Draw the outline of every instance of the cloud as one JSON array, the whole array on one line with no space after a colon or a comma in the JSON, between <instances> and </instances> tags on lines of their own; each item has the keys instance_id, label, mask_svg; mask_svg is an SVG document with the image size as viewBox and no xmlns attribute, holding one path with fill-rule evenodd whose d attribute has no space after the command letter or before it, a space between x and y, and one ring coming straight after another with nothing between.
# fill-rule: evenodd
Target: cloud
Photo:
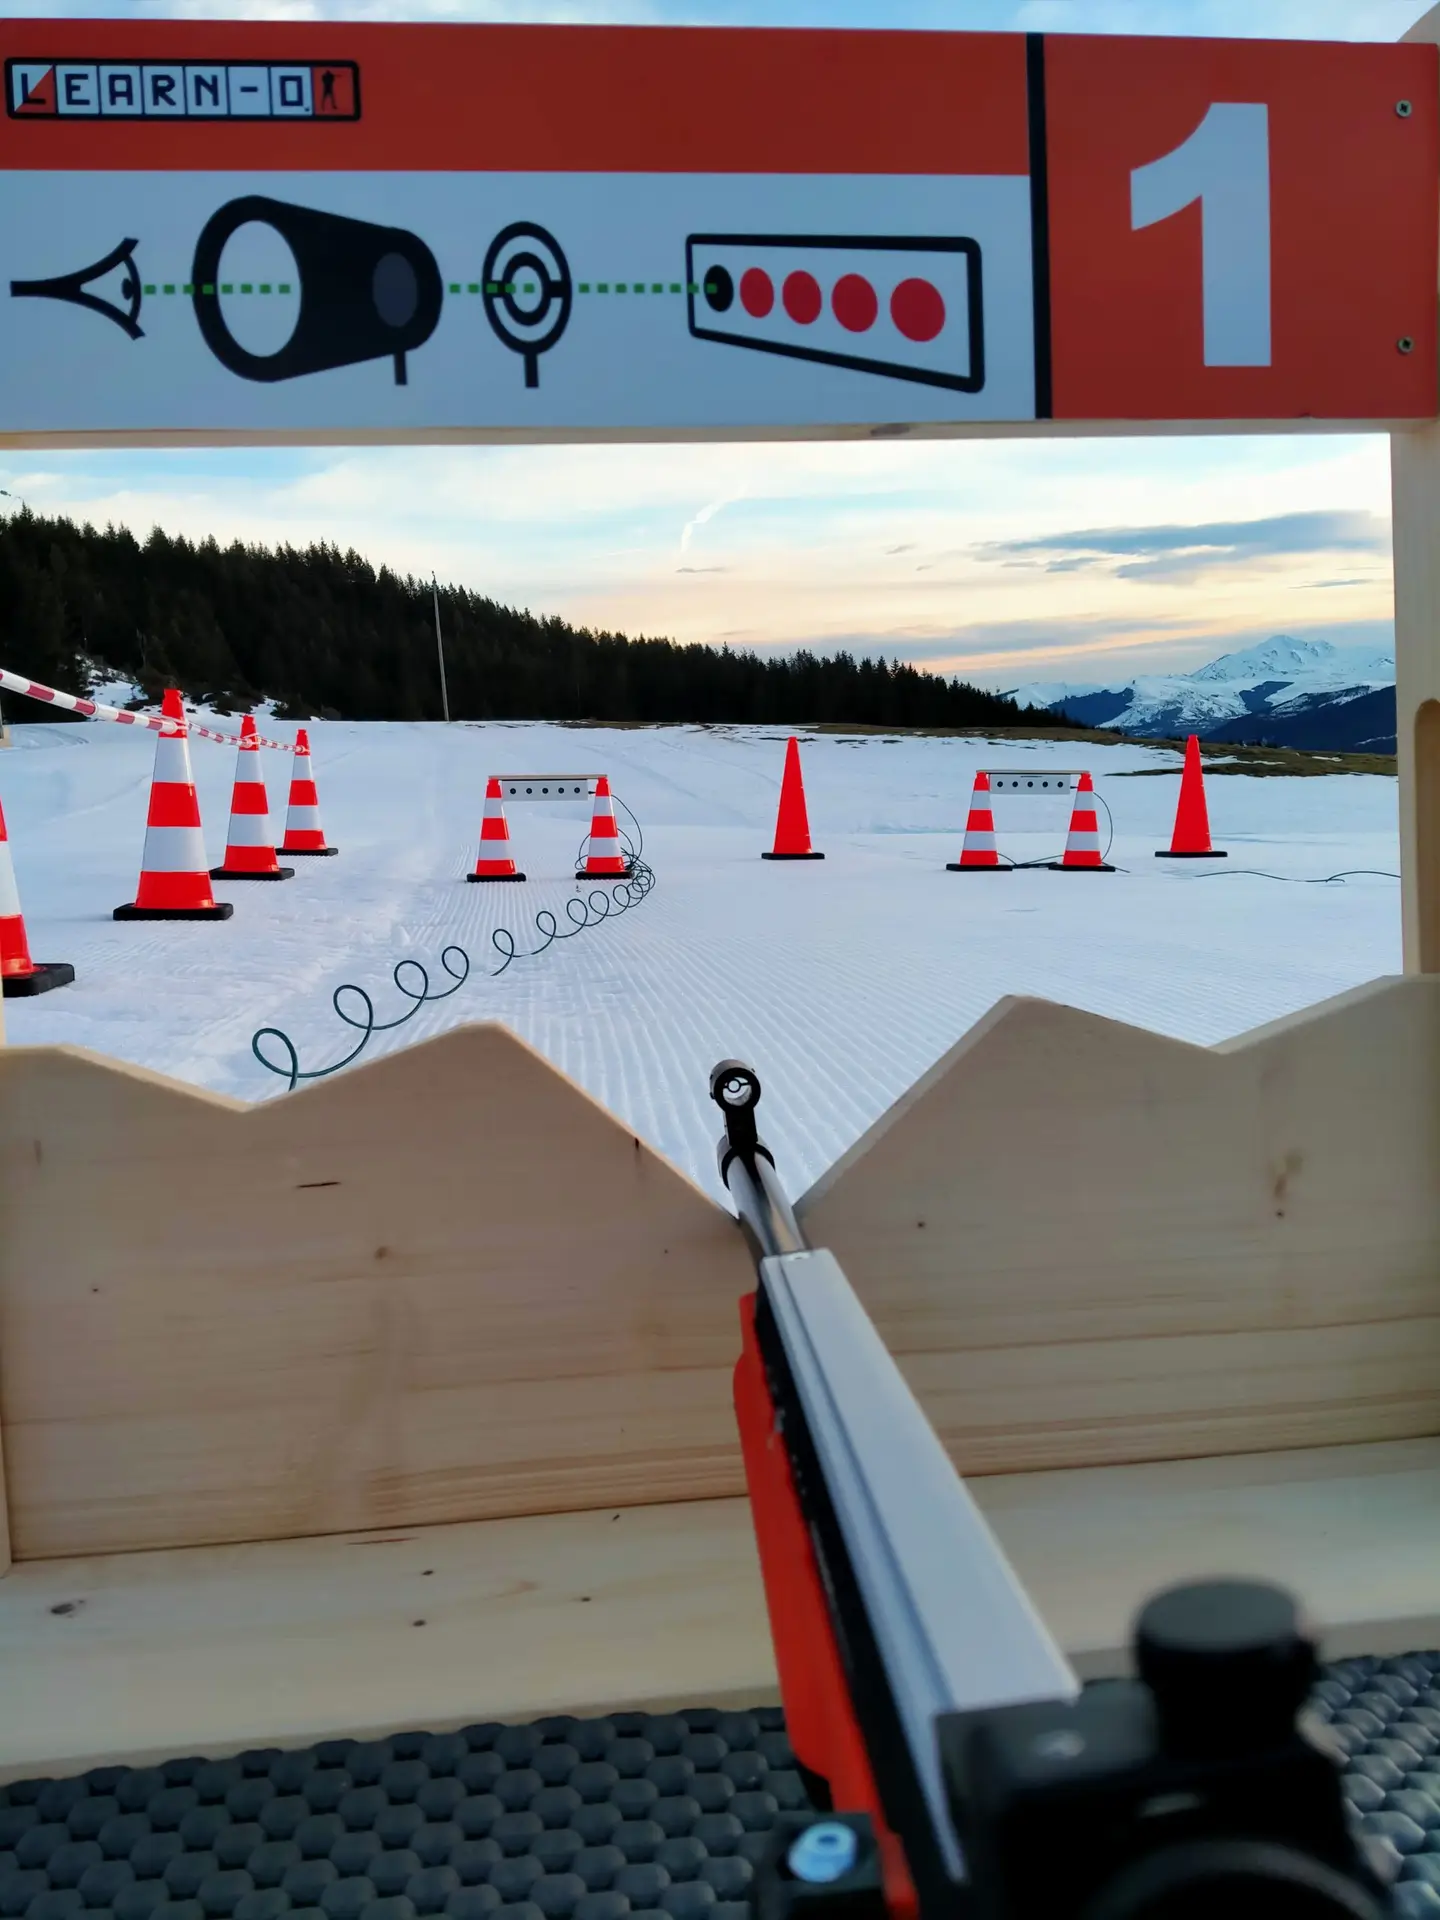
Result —
<instances>
[{"instance_id":1,"label":"cloud","mask_svg":"<svg viewBox=\"0 0 1440 1920\"><path fill-rule=\"evenodd\" d=\"M454 582L507 604L602 629L693 641L829 651L858 637L872 650L994 682L1183 670L1243 643L1236 634L1293 632L1296 618L1388 617L1391 599L1385 557L1357 551L1210 571L1199 591L1177 592L1171 582L1117 579L1114 568L1160 553L1045 553L1072 564L1053 574L1032 548L1082 533L1196 529L1273 520L1276 501L1297 514L1367 509L1383 521L1389 497L1388 444L1382 436L1301 438L766 443L475 447L13 451L0 460L0 484L37 509L148 529L270 544L328 540L402 572ZM1349 577L1358 570L1374 580L1303 604L1293 598L1297 581ZM677 552L679 529L717 501L743 498L744 506L696 529L686 552ZM981 560L987 543L1023 543L1027 550ZM724 567L726 572L679 574L678 567Z\"/></svg>"},{"instance_id":2,"label":"cloud","mask_svg":"<svg viewBox=\"0 0 1440 1920\"><path fill-rule=\"evenodd\" d=\"M134 19L239 20L250 22L331 21L344 24L373 22L452 23L469 22L657 24L672 18L675 11L656 0L125 0L125 12ZM113 18L116 14L115 0L27 0L23 10L28 17Z\"/></svg>"},{"instance_id":3,"label":"cloud","mask_svg":"<svg viewBox=\"0 0 1440 1920\"><path fill-rule=\"evenodd\" d=\"M352 20L567 20L768 26L1013 29L1050 31L1395 40L1415 18L1421 0L967 0L959 17L953 0L121 0L26 0L19 12L40 17L114 17L119 11L141 19ZM0 13L17 11L17 0L0 0Z\"/></svg>"},{"instance_id":4,"label":"cloud","mask_svg":"<svg viewBox=\"0 0 1440 1920\"><path fill-rule=\"evenodd\" d=\"M707 524L726 507L736 504L747 496L747 490L743 487L712 500L700 509L685 525L681 533L680 552L688 552L695 529Z\"/></svg>"},{"instance_id":5,"label":"cloud","mask_svg":"<svg viewBox=\"0 0 1440 1920\"><path fill-rule=\"evenodd\" d=\"M785 655L799 646L826 653L842 649L859 658L904 662L999 689L1059 679L1102 687L1116 685L1141 673L1186 673L1216 657L1274 637L1277 627L1231 626L1207 617L1203 608L1190 618L1128 621L1086 617L977 622L943 631L896 630L886 634L832 632L783 645L756 638L748 643L760 654ZM1285 625L1289 637L1327 640L1339 647L1372 650L1393 646L1393 623L1384 619Z\"/></svg>"},{"instance_id":6,"label":"cloud","mask_svg":"<svg viewBox=\"0 0 1440 1920\"><path fill-rule=\"evenodd\" d=\"M677 567L675 571L680 574L720 574L727 573L731 570L728 566L717 565L704 567L690 566Z\"/></svg>"},{"instance_id":7,"label":"cloud","mask_svg":"<svg viewBox=\"0 0 1440 1920\"><path fill-rule=\"evenodd\" d=\"M1347 509L1302 511L1256 519L1090 529L979 544L974 551L981 559L1053 573L1098 570L1118 579L1188 584L1207 574L1313 554L1351 552L1389 554L1390 525L1377 514Z\"/></svg>"}]
</instances>

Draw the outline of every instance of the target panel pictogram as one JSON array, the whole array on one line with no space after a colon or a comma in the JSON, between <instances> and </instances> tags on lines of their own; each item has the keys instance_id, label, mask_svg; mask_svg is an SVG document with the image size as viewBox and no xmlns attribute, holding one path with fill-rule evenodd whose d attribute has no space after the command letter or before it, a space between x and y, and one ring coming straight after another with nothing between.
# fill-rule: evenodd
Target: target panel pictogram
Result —
<instances>
[{"instance_id":1,"label":"target panel pictogram","mask_svg":"<svg viewBox=\"0 0 1440 1920\"><path fill-rule=\"evenodd\" d=\"M985 380L982 263L979 241L966 237L691 234L686 249L690 333L698 338L973 394L982 391Z\"/></svg>"}]
</instances>

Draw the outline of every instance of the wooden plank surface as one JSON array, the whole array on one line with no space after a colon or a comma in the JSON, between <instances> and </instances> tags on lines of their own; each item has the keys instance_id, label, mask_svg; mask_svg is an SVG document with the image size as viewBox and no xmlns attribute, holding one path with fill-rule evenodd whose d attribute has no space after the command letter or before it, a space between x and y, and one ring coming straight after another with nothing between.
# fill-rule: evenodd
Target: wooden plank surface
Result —
<instances>
[{"instance_id":1,"label":"wooden plank surface","mask_svg":"<svg viewBox=\"0 0 1440 1920\"><path fill-rule=\"evenodd\" d=\"M797 1208L813 1241L833 1248L963 1472L996 1472L1399 1438L1440 1432L1440 979L1380 981L1220 1047L1196 1047L1046 1001L1007 1000L980 1022L818 1182Z\"/></svg>"},{"instance_id":2,"label":"wooden plank surface","mask_svg":"<svg viewBox=\"0 0 1440 1920\"><path fill-rule=\"evenodd\" d=\"M19 1565L0 1587L0 1670L5 1676L5 1711L0 1716L0 1778L191 1753L219 1755L248 1747L569 1712L766 1703L777 1692L747 1503L717 1500L270 1543ZM981 1479L970 1483L1046 1620L1085 1676L1125 1670L1131 1614L1147 1594L1174 1580L1230 1573L1279 1579L1301 1596L1330 1656L1440 1645L1440 1440Z\"/></svg>"},{"instance_id":3,"label":"wooden plank surface","mask_svg":"<svg viewBox=\"0 0 1440 1920\"><path fill-rule=\"evenodd\" d=\"M732 1220L554 1070L500 1028L470 1028L255 1109L63 1048L0 1051L0 1402L16 1558L281 1537L734 1494L742 1487L729 1393L738 1295L754 1282ZM1002 1472L1401 1438L1440 1431L1440 1103L1440 979L1383 981L1223 1047L1197 1048L1046 1002L1004 1002L903 1098L801 1203L807 1227L839 1256L963 1471Z\"/></svg>"},{"instance_id":4,"label":"wooden plank surface","mask_svg":"<svg viewBox=\"0 0 1440 1920\"><path fill-rule=\"evenodd\" d=\"M0 431L0 449L12 451L120 450L142 448L444 446L520 446L742 444L884 440L1011 440L1354 435L1355 423L1288 416L1275 420L1120 421L960 421L789 425L777 423L740 428L514 428L296 429L106 430L39 432ZM1365 432L1404 430L1411 422L1366 421Z\"/></svg>"},{"instance_id":5,"label":"wooden plank surface","mask_svg":"<svg viewBox=\"0 0 1440 1920\"><path fill-rule=\"evenodd\" d=\"M1391 433L1393 575L1400 833L1405 968L1409 971L1440 973L1440 424L1432 423ZM1407 41L1440 44L1440 7L1431 7L1402 37Z\"/></svg>"},{"instance_id":6,"label":"wooden plank surface","mask_svg":"<svg viewBox=\"0 0 1440 1920\"><path fill-rule=\"evenodd\" d=\"M1440 425L1433 424L1391 436L1398 781L1402 918L1406 970L1433 974L1440 970L1440 496Z\"/></svg>"},{"instance_id":7,"label":"wooden plank surface","mask_svg":"<svg viewBox=\"0 0 1440 1920\"><path fill-rule=\"evenodd\" d=\"M468 1027L253 1109L69 1048L0 1050L0 1402L16 1559L279 1537L730 1494L742 1487L729 1388L738 1341L737 1299L754 1277L733 1220L565 1077L499 1026Z\"/></svg>"},{"instance_id":8,"label":"wooden plank surface","mask_svg":"<svg viewBox=\"0 0 1440 1920\"><path fill-rule=\"evenodd\" d=\"M743 1500L719 1500L501 1520L371 1534L21 1564L0 1584L0 1661L6 1705L0 1717L0 1778L62 1772L102 1760L237 1751L253 1745L297 1745L322 1737L451 1727L485 1719L524 1719L552 1712L748 1703L777 1697L747 1504Z\"/></svg>"},{"instance_id":9,"label":"wooden plank surface","mask_svg":"<svg viewBox=\"0 0 1440 1920\"><path fill-rule=\"evenodd\" d=\"M1274 1579L1299 1596L1327 1659L1440 1647L1440 1439L1425 1439L973 1479L970 1484L1025 1584L1083 1677L1129 1670L1129 1625L1135 1608L1148 1594L1177 1581L1225 1576Z\"/></svg>"}]
</instances>

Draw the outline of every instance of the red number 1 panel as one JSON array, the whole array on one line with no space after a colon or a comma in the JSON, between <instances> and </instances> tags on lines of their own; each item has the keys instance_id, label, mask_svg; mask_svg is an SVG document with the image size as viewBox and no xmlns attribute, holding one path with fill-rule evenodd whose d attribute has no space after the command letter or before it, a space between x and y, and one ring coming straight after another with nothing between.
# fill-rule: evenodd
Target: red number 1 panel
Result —
<instances>
[{"instance_id":1,"label":"red number 1 panel","mask_svg":"<svg viewBox=\"0 0 1440 1920\"><path fill-rule=\"evenodd\" d=\"M1400 419L1436 412L1436 281L1437 67L1434 47L1045 37L1053 415L1071 420Z\"/></svg>"}]
</instances>

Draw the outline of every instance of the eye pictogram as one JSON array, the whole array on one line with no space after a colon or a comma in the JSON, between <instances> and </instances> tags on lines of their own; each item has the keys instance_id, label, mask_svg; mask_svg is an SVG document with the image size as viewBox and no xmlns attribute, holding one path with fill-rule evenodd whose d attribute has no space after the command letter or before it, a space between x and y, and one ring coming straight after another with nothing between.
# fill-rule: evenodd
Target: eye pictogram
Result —
<instances>
[{"instance_id":1,"label":"eye pictogram","mask_svg":"<svg viewBox=\"0 0 1440 1920\"><path fill-rule=\"evenodd\" d=\"M546 229L533 223L515 222L503 229L492 242L485 257L482 276L485 311L493 331L504 345L523 356L525 388L537 388L539 381L538 356L557 344L569 320L573 298L573 285L568 262L557 241Z\"/></svg>"},{"instance_id":2,"label":"eye pictogram","mask_svg":"<svg viewBox=\"0 0 1440 1920\"><path fill-rule=\"evenodd\" d=\"M218 209L199 236L192 270L194 310L204 341L227 370L252 381L273 382L379 358L393 358L396 384L407 383L406 355L427 342L439 321L444 289L433 253L414 233L249 195ZM222 278L222 257L228 242L251 223L274 230L294 258L299 300L292 331L271 353L256 353L235 336L220 297L230 290Z\"/></svg>"},{"instance_id":3,"label":"eye pictogram","mask_svg":"<svg viewBox=\"0 0 1440 1920\"><path fill-rule=\"evenodd\" d=\"M133 341L144 337L138 319L142 301L142 286L134 255L137 239L126 238L99 261L72 273L41 280L13 280L10 284L11 297L52 299L83 307L115 322ZM84 289L116 273L120 276L116 290L119 303Z\"/></svg>"}]
</instances>

